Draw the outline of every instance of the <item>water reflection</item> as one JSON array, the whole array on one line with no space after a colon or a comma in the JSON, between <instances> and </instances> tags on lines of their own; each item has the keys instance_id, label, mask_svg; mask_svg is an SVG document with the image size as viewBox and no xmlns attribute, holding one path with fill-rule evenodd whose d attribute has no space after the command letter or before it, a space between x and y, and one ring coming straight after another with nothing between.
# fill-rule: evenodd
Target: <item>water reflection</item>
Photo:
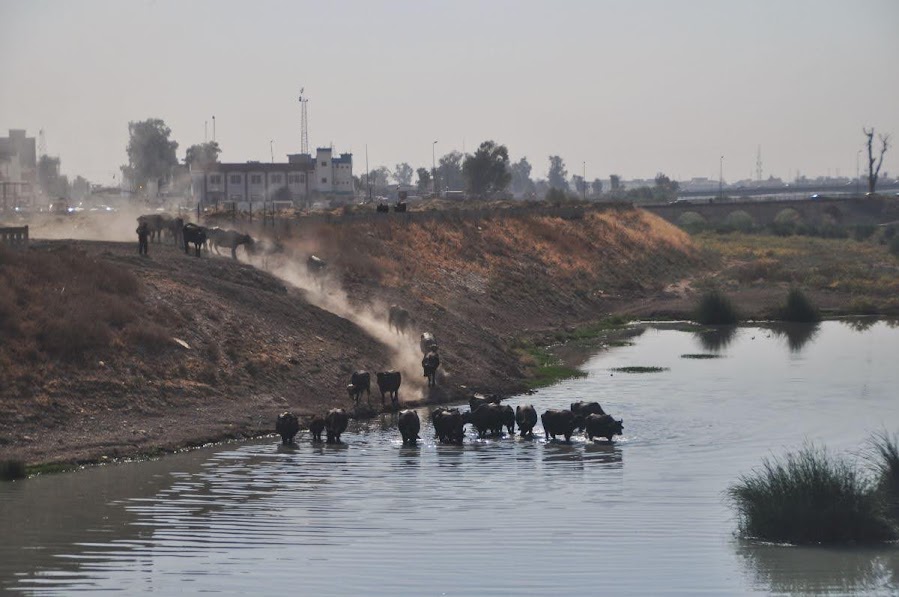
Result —
<instances>
[{"instance_id":1,"label":"water reflection","mask_svg":"<svg viewBox=\"0 0 899 597\"><path fill-rule=\"evenodd\" d=\"M791 352L796 353L800 352L806 344L813 340L818 333L821 325L817 323L805 323L779 322L766 325L765 327L773 333L775 337L786 339Z\"/></svg>"},{"instance_id":2,"label":"water reflection","mask_svg":"<svg viewBox=\"0 0 899 597\"><path fill-rule=\"evenodd\" d=\"M857 332L865 332L871 328L881 320L874 317L859 317L839 320L842 324ZM886 322L889 327L895 327L895 321L892 322L888 321Z\"/></svg>"},{"instance_id":3,"label":"water reflection","mask_svg":"<svg viewBox=\"0 0 899 597\"><path fill-rule=\"evenodd\" d=\"M845 594L863 592L887 592L894 595L899 588L899 548L864 548L856 546L839 548L786 546L756 543L748 541L738 541L736 550L744 567L756 583L775 593L798 594Z\"/></svg>"},{"instance_id":4,"label":"water reflection","mask_svg":"<svg viewBox=\"0 0 899 597\"><path fill-rule=\"evenodd\" d=\"M710 326L694 332L695 337L706 351L718 353L722 351L728 347L737 336L738 326Z\"/></svg>"}]
</instances>

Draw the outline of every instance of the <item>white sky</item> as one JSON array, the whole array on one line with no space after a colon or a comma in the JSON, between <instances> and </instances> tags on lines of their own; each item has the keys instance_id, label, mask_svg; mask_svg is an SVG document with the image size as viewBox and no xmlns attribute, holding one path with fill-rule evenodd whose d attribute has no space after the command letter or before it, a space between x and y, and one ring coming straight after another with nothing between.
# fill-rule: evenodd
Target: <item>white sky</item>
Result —
<instances>
[{"instance_id":1,"label":"white sky","mask_svg":"<svg viewBox=\"0 0 899 597\"><path fill-rule=\"evenodd\" d=\"M127 121L159 116L172 128L180 160L187 146L204 140L204 123L214 115L223 161L270 160L270 139L278 161L300 148L299 88L304 85L309 100L310 144L354 152L356 174L364 171L366 144L371 167L407 162L429 168L434 139L438 157L453 149L472 151L482 140L493 139L508 146L513 161L527 155L538 178L546 175L549 154L561 154L571 174L580 174L586 161L587 179L618 173L626 179L650 177L661 171L678 180L702 175L717 179L721 154L726 181L754 176L757 146L761 145L764 176L854 175L864 125L892 134L896 146L888 153L883 169L899 174L899 0L625 0L282 1L85 1L0 0L0 135L8 128L45 129L48 154L61 156L63 172L107 183L126 160Z\"/></svg>"}]
</instances>

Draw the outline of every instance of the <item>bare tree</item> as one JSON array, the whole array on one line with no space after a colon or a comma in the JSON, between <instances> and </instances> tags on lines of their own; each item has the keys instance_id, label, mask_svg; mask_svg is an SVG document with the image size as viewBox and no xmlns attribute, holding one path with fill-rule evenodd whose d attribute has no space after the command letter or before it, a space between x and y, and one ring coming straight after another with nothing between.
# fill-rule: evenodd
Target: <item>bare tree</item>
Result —
<instances>
[{"instance_id":1,"label":"bare tree","mask_svg":"<svg viewBox=\"0 0 899 597\"><path fill-rule=\"evenodd\" d=\"M874 194L885 152L889 149L889 135L878 135L881 144L880 155L875 168L875 161L873 147L874 128L872 127L870 130L863 128L863 132L867 138L868 162L868 192Z\"/></svg>"}]
</instances>

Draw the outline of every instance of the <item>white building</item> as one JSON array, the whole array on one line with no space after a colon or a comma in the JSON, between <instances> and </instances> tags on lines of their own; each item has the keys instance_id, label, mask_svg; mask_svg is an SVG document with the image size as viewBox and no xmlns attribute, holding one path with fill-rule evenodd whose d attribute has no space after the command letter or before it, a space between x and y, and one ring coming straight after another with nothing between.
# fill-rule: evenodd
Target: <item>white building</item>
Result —
<instances>
[{"instance_id":1,"label":"white building","mask_svg":"<svg viewBox=\"0 0 899 597\"><path fill-rule=\"evenodd\" d=\"M232 201L240 209L250 209L254 203L261 208L263 203L278 202L289 202L296 206L306 205L317 197L334 196L352 197L354 190L352 167L352 154L346 153L333 157L331 148L317 148L315 158L309 154L289 154L287 163L267 163L257 162L213 164L205 170L191 172L192 194L200 203L215 204Z\"/></svg>"}]
</instances>

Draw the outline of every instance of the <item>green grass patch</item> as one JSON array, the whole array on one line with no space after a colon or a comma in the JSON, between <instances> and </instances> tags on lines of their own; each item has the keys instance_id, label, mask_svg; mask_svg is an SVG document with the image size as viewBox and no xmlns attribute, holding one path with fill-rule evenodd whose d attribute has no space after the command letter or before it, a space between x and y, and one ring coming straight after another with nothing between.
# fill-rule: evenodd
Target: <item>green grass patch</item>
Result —
<instances>
[{"instance_id":1,"label":"green grass patch","mask_svg":"<svg viewBox=\"0 0 899 597\"><path fill-rule=\"evenodd\" d=\"M531 346L523 349L522 359L530 371L531 377L525 381L526 386L531 389L549 386L566 379L586 377L587 373L579 369L565 365L546 347Z\"/></svg>"},{"instance_id":2,"label":"green grass patch","mask_svg":"<svg viewBox=\"0 0 899 597\"><path fill-rule=\"evenodd\" d=\"M867 543L893 540L899 537L894 520L890 519L879 486L855 463L811 445L806 445L797 452L788 453L780 458L774 457L765 459L761 467L742 477L726 491L738 514L739 530L744 537L797 544ZM891 456L896 456L896 444L889 442Z\"/></svg>"},{"instance_id":3,"label":"green grass patch","mask_svg":"<svg viewBox=\"0 0 899 597\"><path fill-rule=\"evenodd\" d=\"M735 307L729 297L719 290L713 289L703 295L694 312L694 318L696 322L705 325L729 325L737 323L739 318Z\"/></svg>"},{"instance_id":4,"label":"green grass patch","mask_svg":"<svg viewBox=\"0 0 899 597\"><path fill-rule=\"evenodd\" d=\"M717 354L703 353L695 353L693 354L682 354L680 358L691 359L710 359L721 358L722 355Z\"/></svg>"},{"instance_id":5,"label":"green grass patch","mask_svg":"<svg viewBox=\"0 0 899 597\"><path fill-rule=\"evenodd\" d=\"M643 373L653 373L667 371L670 369L666 367L642 366L625 366L627 367L612 368L611 371L623 373L632 373L636 374Z\"/></svg>"}]
</instances>

